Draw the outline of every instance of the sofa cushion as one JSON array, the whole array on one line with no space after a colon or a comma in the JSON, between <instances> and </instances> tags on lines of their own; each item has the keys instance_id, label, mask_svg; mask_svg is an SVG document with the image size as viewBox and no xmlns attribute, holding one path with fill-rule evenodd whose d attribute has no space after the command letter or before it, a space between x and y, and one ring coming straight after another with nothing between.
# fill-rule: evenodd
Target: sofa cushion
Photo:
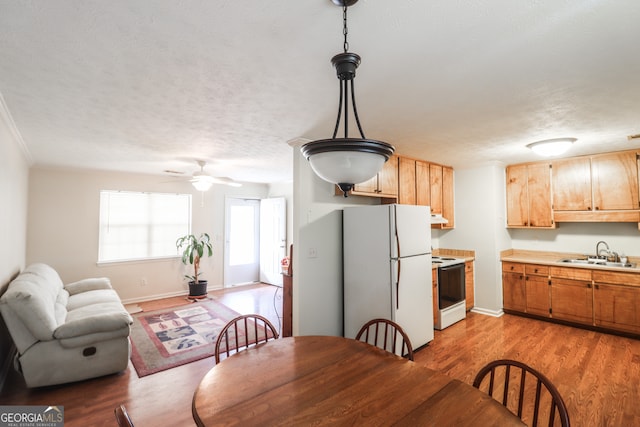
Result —
<instances>
[{"instance_id":1,"label":"sofa cushion","mask_svg":"<svg viewBox=\"0 0 640 427\"><path fill-rule=\"evenodd\" d=\"M60 339L70 338L100 332L107 332L129 327L133 321L130 315L123 307L121 303L105 302L82 307L68 311L66 321L55 330L54 334L55 338Z\"/></svg>"},{"instance_id":2,"label":"sofa cushion","mask_svg":"<svg viewBox=\"0 0 640 427\"><path fill-rule=\"evenodd\" d=\"M48 265L41 263L36 263L30 265L24 270L22 274L32 274L36 276L41 279L41 283L46 283L49 290L50 288L52 294L57 296L59 292L63 287L63 283L60 277L57 272L53 268Z\"/></svg>"},{"instance_id":3,"label":"sofa cushion","mask_svg":"<svg viewBox=\"0 0 640 427\"><path fill-rule=\"evenodd\" d=\"M69 298L69 294L66 290L62 289L58 295L55 305L54 310L54 316L56 320L56 324L58 325L64 322L66 318L67 312L67 305Z\"/></svg>"},{"instance_id":4,"label":"sofa cushion","mask_svg":"<svg viewBox=\"0 0 640 427\"><path fill-rule=\"evenodd\" d=\"M80 293L70 296L66 307L68 311L72 311L82 307L88 306L93 304L106 303L117 303L121 311L125 309L122 306L121 301L114 289L100 289Z\"/></svg>"},{"instance_id":5,"label":"sofa cushion","mask_svg":"<svg viewBox=\"0 0 640 427\"><path fill-rule=\"evenodd\" d=\"M36 339L41 340L52 340L54 331L58 325L55 314L55 307L57 299L57 293L54 295L51 291L51 287L40 278L32 274L22 274L12 281L2 298L3 302L9 305L13 311Z\"/></svg>"},{"instance_id":6,"label":"sofa cushion","mask_svg":"<svg viewBox=\"0 0 640 427\"><path fill-rule=\"evenodd\" d=\"M64 285L64 288L68 291L70 295L73 295L93 290L104 289L110 289L112 288L109 278L92 278L82 279L82 280Z\"/></svg>"}]
</instances>

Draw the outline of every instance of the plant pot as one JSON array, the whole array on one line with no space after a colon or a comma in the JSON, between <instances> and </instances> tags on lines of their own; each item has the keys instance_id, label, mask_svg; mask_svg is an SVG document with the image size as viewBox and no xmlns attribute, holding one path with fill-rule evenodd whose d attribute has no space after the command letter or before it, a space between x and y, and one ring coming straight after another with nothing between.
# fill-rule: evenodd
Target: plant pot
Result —
<instances>
[{"instance_id":1,"label":"plant pot","mask_svg":"<svg viewBox=\"0 0 640 427\"><path fill-rule=\"evenodd\" d=\"M200 280L197 282L189 281L189 293L188 298L202 298L206 297L207 293L207 288L208 280Z\"/></svg>"}]
</instances>

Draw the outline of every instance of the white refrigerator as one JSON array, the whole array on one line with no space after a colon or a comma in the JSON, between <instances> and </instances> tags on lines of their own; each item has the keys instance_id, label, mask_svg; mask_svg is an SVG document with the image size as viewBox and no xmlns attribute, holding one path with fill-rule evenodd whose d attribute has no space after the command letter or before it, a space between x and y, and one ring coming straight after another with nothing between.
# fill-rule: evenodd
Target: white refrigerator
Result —
<instances>
[{"instance_id":1,"label":"white refrigerator","mask_svg":"<svg viewBox=\"0 0 640 427\"><path fill-rule=\"evenodd\" d=\"M401 205L394 204L345 208L343 214L344 296L344 337L354 338L362 325L374 318L387 318L397 323L406 331L415 350L433 340L434 334L432 297L430 208L426 206Z\"/></svg>"}]
</instances>

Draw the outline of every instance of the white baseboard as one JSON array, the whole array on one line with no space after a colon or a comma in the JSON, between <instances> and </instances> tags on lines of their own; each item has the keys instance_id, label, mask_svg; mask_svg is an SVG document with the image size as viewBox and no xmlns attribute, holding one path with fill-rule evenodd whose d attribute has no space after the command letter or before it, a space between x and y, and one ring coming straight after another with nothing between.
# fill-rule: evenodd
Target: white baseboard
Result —
<instances>
[{"instance_id":1,"label":"white baseboard","mask_svg":"<svg viewBox=\"0 0 640 427\"><path fill-rule=\"evenodd\" d=\"M143 302L150 301L167 298L179 296L187 296L189 291L176 291L178 292L173 292L161 294L151 295L145 296L143 297L126 299L121 301L123 305L132 304Z\"/></svg>"},{"instance_id":2,"label":"white baseboard","mask_svg":"<svg viewBox=\"0 0 640 427\"><path fill-rule=\"evenodd\" d=\"M486 315L494 317L500 317L504 315L504 311L502 309L498 310L492 310L486 309L479 307L475 307L471 309L471 312L477 313L479 314Z\"/></svg>"}]
</instances>

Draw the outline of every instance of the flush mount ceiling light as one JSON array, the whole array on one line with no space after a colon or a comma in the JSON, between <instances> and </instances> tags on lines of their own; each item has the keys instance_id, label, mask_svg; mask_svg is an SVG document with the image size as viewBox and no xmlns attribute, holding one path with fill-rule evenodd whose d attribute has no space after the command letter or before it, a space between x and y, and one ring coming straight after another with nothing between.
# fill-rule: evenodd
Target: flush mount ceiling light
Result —
<instances>
[{"instance_id":1,"label":"flush mount ceiling light","mask_svg":"<svg viewBox=\"0 0 640 427\"><path fill-rule=\"evenodd\" d=\"M361 126L356 107L353 81L355 77L355 72L361 61L360 56L354 53L348 52L347 30L347 8L357 2L357 0L332 0L333 3L343 8L343 18L344 52L334 56L331 61L336 69L340 85L340 96L337 120L332 138L313 141L301 146L301 152L309 162L315 174L324 180L338 185L346 197L348 191L352 189L354 184L360 183L372 178L381 170L384 164L394 152L394 147L388 143L366 138ZM361 138L350 138L348 135L349 87L353 113ZM340 121L344 114L344 138L337 137Z\"/></svg>"},{"instance_id":2,"label":"flush mount ceiling light","mask_svg":"<svg viewBox=\"0 0 640 427\"><path fill-rule=\"evenodd\" d=\"M539 141L532 143L528 144L527 147L534 151L537 154L547 157L560 155L566 152L572 145L577 139L575 138L554 138L556 139L551 139Z\"/></svg>"}]
</instances>

